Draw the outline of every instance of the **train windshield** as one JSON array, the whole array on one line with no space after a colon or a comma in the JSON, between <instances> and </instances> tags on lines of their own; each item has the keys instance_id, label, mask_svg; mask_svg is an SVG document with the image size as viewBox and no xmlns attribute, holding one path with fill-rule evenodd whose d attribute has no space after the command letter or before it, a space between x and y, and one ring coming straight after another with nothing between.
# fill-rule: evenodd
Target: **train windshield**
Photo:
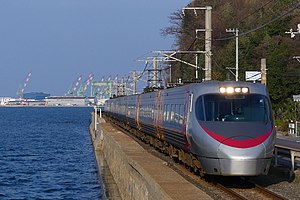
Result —
<instances>
[{"instance_id":1,"label":"train windshield","mask_svg":"<svg viewBox=\"0 0 300 200\"><path fill-rule=\"evenodd\" d=\"M196 115L199 121L223 121L250 122L248 121L257 122L267 122L270 110L268 100L265 96L257 94L235 95L228 95L212 94L200 96L196 103Z\"/></svg>"}]
</instances>

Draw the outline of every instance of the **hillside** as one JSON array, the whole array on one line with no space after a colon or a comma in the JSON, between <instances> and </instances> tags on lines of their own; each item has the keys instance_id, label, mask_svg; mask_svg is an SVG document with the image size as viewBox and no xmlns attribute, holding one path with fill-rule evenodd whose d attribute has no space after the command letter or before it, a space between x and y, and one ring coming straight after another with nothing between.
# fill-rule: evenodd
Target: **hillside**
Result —
<instances>
[{"instance_id":1,"label":"hillside","mask_svg":"<svg viewBox=\"0 0 300 200\"><path fill-rule=\"evenodd\" d=\"M300 23L299 1L285 0L278 1L272 0L227 0L223 1L213 0L196 0L190 3L189 7L197 7L212 6L212 75L214 80L224 80L230 76L231 80L235 80L232 74L230 74L227 68L235 67L235 38L232 33L226 33L226 29L233 28L239 28L239 72L240 80L245 80L245 71L253 70L260 71L260 66L261 58L266 58L268 71L267 74L267 83L275 113L276 119L286 120L289 118L295 119L295 112L291 111L296 107L291 101L292 95L299 94L300 90L299 84L300 80L300 63L292 57L300 55L300 34L295 36L292 40L289 34L284 33L292 28L296 31L298 22ZM198 33L198 38L196 38L195 29L204 29L205 11L197 11L197 16L193 11L185 12L184 16L180 10L169 16L171 25L162 30L162 35L174 35L177 39L174 45L176 49L185 50L204 50L204 33ZM175 63L172 67L172 81L174 82L179 78L185 81L191 81L194 77L195 69L179 63ZM193 55L180 55L182 59L193 63L195 59ZM204 66L204 55L199 55L200 68ZM203 70L201 73L203 79Z\"/></svg>"}]
</instances>

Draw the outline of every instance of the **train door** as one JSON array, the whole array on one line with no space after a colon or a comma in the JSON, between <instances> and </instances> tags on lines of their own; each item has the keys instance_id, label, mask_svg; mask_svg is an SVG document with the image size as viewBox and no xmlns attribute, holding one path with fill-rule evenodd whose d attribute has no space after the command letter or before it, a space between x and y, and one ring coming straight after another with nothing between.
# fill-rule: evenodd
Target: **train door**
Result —
<instances>
[{"instance_id":1,"label":"train door","mask_svg":"<svg viewBox=\"0 0 300 200\"><path fill-rule=\"evenodd\" d=\"M155 107L153 111L154 111L154 129L156 133L156 136L161 139L164 139L164 135L162 130L163 116L163 105L164 107L163 100L163 91L158 91L157 94L156 102Z\"/></svg>"},{"instance_id":2,"label":"train door","mask_svg":"<svg viewBox=\"0 0 300 200\"><path fill-rule=\"evenodd\" d=\"M125 97L124 100L125 106L124 110L125 108L125 114L124 112L125 116L125 122L127 126L129 124L128 117L129 117L128 114L128 107L129 105L128 104L129 100L127 100L131 97Z\"/></svg>"},{"instance_id":3,"label":"train door","mask_svg":"<svg viewBox=\"0 0 300 200\"><path fill-rule=\"evenodd\" d=\"M192 111L192 107L193 97L194 96L193 93L191 93L187 92L185 95L184 110L184 114L182 126L182 134L184 135L185 143L187 149L190 149L191 144L190 141L191 133L189 132L190 124L190 115Z\"/></svg>"},{"instance_id":4,"label":"train door","mask_svg":"<svg viewBox=\"0 0 300 200\"><path fill-rule=\"evenodd\" d=\"M140 119L140 95L138 95L136 99L135 109L136 113L135 114L135 118L136 126L138 130L141 130L142 126L141 128Z\"/></svg>"}]
</instances>

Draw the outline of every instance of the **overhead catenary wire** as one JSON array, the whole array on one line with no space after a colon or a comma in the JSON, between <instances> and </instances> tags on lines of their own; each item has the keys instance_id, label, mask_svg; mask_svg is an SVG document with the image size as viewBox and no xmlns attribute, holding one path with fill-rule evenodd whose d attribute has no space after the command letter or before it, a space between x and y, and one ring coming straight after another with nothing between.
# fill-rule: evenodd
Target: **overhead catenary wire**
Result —
<instances>
[{"instance_id":1,"label":"overhead catenary wire","mask_svg":"<svg viewBox=\"0 0 300 200\"><path fill-rule=\"evenodd\" d=\"M270 20L263 24L252 29L248 31L240 33L239 37L250 34L251 33L266 27L275 22L283 18L288 15L292 12L300 7L300 4L295 5L293 1L293 5L289 4L287 8L287 6L285 6L284 10L288 10L287 11L274 17L274 12L268 15L267 19ZM270 4L275 1L273 0L269 0L269 1L265 3L258 8L257 8L253 11L241 19L238 23L242 22L246 19L250 17L263 9L267 9L269 11L274 7L272 6L277 6L278 3L277 0L275 4ZM225 38L219 37L221 38L204 39L204 37L196 37L189 46L188 51L191 49L197 40L197 39L201 39L204 40L204 44L208 42L209 41L222 41L234 39L236 38L236 36L233 36L229 37L223 37ZM178 64L178 60L171 65L169 65L162 70L167 70L171 68L175 65ZM186 55L187 54L183 54L179 59L183 59ZM279 9L277 9L275 14L278 13ZM221 68L219 64L217 63L218 67ZM189 56L189 60L193 60L190 58ZM214 59L215 63L217 61Z\"/></svg>"},{"instance_id":2,"label":"overhead catenary wire","mask_svg":"<svg viewBox=\"0 0 300 200\"><path fill-rule=\"evenodd\" d=\"M298 3L298 5L291 9L287 12L282 15L275 18L269 22L261 26L257 27L256 28L246 32L240 34L239 36L245 35L257 30L258 30L266 26L283 17L289 13L290 12L299 7L300 6ZM254 14L258 11L262 9L264 7L268 5L275 0L271 0L269 1L255 10L251 13L249 14L240 21L242 21ZM230 36L232 37L230 37L214 39L211 40L215 41L227 40L235 38L237 36ZM196 37L191 44L188 49L188 52L195 43L197 39L204 39L205 41L205 43L208 41L203 38L205 37L198 38L200 37ZM181 58L182 60L185 55L184 55ZM165 69L169 69L171 67L169 67ZM173 64L177 64L177 61L176 63Z\"/></svg>"},{"instance_id":3,"label":"overhead catenary wire","mask_svg":"<svg viewBox=\"0 0 300 200\"><path fill-rule=\"evenodd\" d=\"M258 30L263 28L269 25L278 20L287 15L293 11L299 8L300 7L300 3L298 4L281 15L280 15L277 17L276 17L270 21L260 26L245 32L239 34L239 37L243 36ZM213 39L213 41L223 41L232 39L236 37L237 36L230 36L232 37L221 38Z\"/></svg>"},{"instance_id":4,"label":"overhead catenary wire","mask_svg":"<svg viewBox=\"0 0 300 200\"><path fill-rule=\"evenodd\" d=\"M300 4L297 4L297 5L293 7L286 12L274 18L268 22L262 25L248 31L240 33L239 36L240 37L246 35L263 28L271 24L287 15L294 10L299 8ZM246 19L274 1L275 0L270 0L263 5L246 16L239 21L242 21ZM223 41L233 39L237 37L235 36L230 36L232 37L228 37L212 39L214 41ZM196 37L192 42L189 47L188 50L189 51L193 46L199 37ZM138 79L142 77L140 76L143 76L146 70L148 63L146 63L145 67L142 73L138 78ZM178 61L173 64L174 65L169 65L168 67L164 68L164 70L168 70L169 69L173 66L178 63ZM181 60L182 59L186 56L185 54L181 56ZM204 39L206 41L208 40L206 40Z\"/></svg>"},{"instance_id":5,"label":"overhead catenary wire","mask_svg":"<svg viewBox=\"0 0 300 200\"><path fill-rule=\"evenodd\" d=\"M148 66L148 62L147 61L142 72L137 78L138 79L139 79L143 76L146 71Z\"/></svg>"},{"instance_id":6,"label":"overhead catenary wire","mask_svg":"<svg viewBox=\"0 0 300 200\"><path fill-rule=\"evenodd\" d=\"M271 0L267 2L263 5L258 8L252 12L250 13L246 16L240 20L238 21L242 22L246 19L253 15L257 12L261 10L263 8L270 4L270 3L274 1L275 0Z\"/></svg>"},{"instance_id":7,"label":"overhead catenary wire","mask_svg":"<svg viewBox=\"0 0 300 200\"><path fill-rule=\"evenodd\" d=\"M195 38L191 44L190 44L188 49L184 51L190 51L193 46L195 43L199 38ZM163 69L163 70L167 70L173 67L171 66L173 65L169 66ZM181 61L183 59L186 54L185 54L181 56L180 59ZM175 65L180 61L177 61L172 64Z\"/></svg>"}]
</instances>

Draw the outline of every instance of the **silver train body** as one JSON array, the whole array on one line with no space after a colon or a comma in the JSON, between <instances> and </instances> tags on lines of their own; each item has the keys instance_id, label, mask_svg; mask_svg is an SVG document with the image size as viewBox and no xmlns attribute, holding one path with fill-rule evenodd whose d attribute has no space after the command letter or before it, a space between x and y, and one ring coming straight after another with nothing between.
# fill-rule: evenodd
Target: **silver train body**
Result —
<instances>
[{"instance_id":1,"label":"silver train body","mask_svg":"<svg viewBox=\"0 0 300 200\"><path fill-rule=\"evenodd\" d=\"M157 138L185 151L194 155L200 162L203 169L206 174L227 176L254 176L267 174L270 166L274 148L276 133L267 89L264 85L244 82L204 82L202 83L194 83L178 87L143 94L114 98L106 101L105 110L106 114L122 122L147 134Z\"/></svg>"}]
</instances>

